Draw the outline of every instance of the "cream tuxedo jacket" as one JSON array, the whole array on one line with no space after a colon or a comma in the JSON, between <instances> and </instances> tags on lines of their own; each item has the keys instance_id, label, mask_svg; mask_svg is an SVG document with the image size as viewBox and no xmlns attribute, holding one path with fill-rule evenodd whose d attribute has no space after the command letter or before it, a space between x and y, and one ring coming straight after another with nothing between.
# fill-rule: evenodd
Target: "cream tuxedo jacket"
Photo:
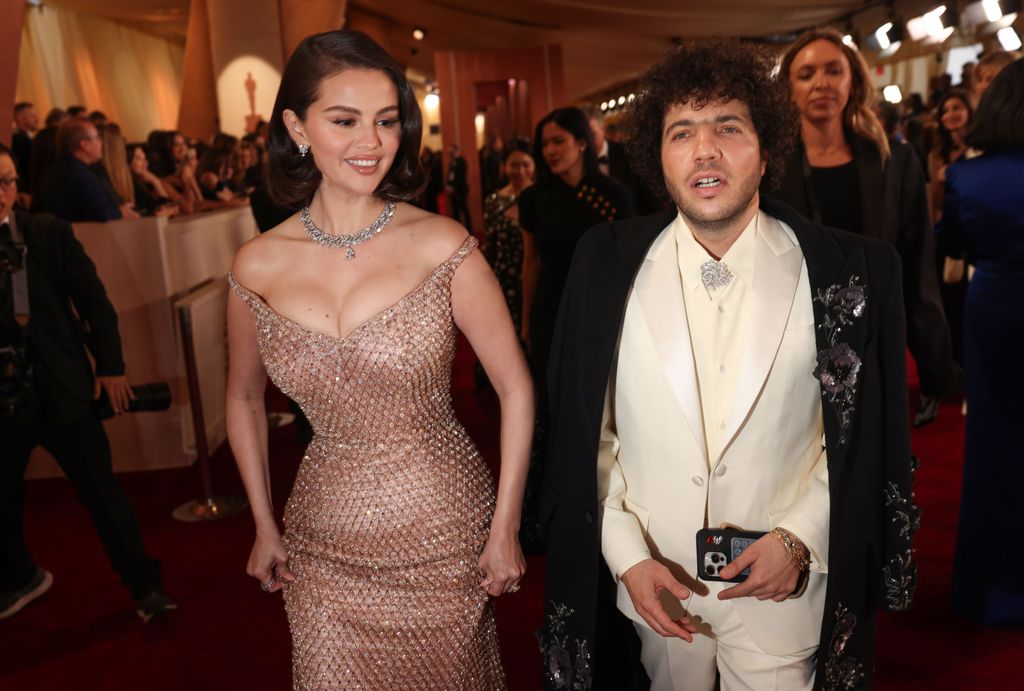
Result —
<instances>
[{"instance_id":1,"label":"cream tuxedo jacket","mask_svg":"<svg viewBox=\"0 0 1024 691\"><path fill-rule=\"evenodd\" d=\"M806 591L781 603L742 597L732 601L756 643L768 654L786 654L818 646L827 577L829 521L829 493L819 383L813 374L816 358L814 314L806 264L792 230L774 218L760 211L747 341L719 456L707 459L701 404L672 227L666 228L651 245L627 301L617 360L611 374L598 457L598 487L603 555L617 581L628 568L651 556L666 564L686 586L694 585L697 572L695 533L703 527L729 524L748 530L766 531L782 526L801 538L812 551L812 566ZM618 606L623 613L641 624L624 585L618 584ZM722 588L711 588L710 598Z\"/></svg>"}]
</instances>

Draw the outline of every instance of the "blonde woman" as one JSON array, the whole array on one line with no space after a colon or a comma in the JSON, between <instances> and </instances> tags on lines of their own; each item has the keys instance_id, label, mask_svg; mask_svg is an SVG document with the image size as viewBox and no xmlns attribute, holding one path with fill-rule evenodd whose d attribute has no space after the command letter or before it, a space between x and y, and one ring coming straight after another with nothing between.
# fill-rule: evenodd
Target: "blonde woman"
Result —
<instances>
[{"instance_id":1,"label":"blonde woman","mask_svg":"<svg viewBox=\"0 0 1024 691\"><path fill-rule=\"evenodd\" d=\"M780 68L790 87L791 96L800 113L800 135L797 146L788 159L783 182L774 194L803 214L820 223L882 240L894 246L901 255L909 347L916 362L921 384L921 397L914 423L918 426L931 421L937 415L939 398L954 394L959 389L959 375L953 363L951 339L940 299L924 174L909 145L890 145L883 127L872 109L876 95L865 60L858 50L844 44L840 34L831 30L815 30L802 35L784 54Z\"/></svg>"},{"instance_id":2,"label":"blonde woman","mask_svg":"<svg viewBox=\"0 0 1024 691\"><path fill-rule=\"evenodd\" d=\"M102 155L101 162L107 174L111 186L119 199L118 204L123 204L132 207L135 203L132 177L126 156L126 144L119 127L115 124L107 124L99 131L102 138Z\"/></svg>"}]
</instances>

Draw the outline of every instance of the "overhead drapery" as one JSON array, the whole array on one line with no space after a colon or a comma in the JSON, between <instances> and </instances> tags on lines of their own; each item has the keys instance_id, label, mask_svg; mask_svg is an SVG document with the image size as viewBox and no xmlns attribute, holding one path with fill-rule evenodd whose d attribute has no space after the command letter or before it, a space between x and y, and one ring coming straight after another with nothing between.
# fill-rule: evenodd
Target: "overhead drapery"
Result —
<instances>
[{"instance_id":1,"label":"overhead drapery","mask_svg":"<svg viewBox=\"0 0 1024 691\"><path fill-rule=\"evenodd\" d=\"M109 20L45 5L27 8L19 57L16 100L32 102L42 118L50 108L81 104L90 110L103 110L112 121L119 123L128 141L143 140L153 129L175 129L178 117L184 46Z\"/></svg>"}]
</instances>

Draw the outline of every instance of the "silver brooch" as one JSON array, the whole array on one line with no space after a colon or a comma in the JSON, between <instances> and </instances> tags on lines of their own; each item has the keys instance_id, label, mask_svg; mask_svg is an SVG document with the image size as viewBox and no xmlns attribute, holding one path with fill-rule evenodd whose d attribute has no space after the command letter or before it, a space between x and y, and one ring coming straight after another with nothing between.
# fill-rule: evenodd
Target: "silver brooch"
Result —
<instances>
[{"instance_id":1,"label":"silver brooch","mask_svg":"<svg viewBox=\"0 0 1024 691\"><path fill-rule=\"evenodd\" d=\"M702 280L707 289L713 291L726 286L731 280L733 276L724 262L713 260L708 260L701 264L700 268Z\"/></svg>"},{"instance_id":2,"label":"silver brooch","mask_svg":"<svg viewBox=\"0 0 1024 691\"><path fill-rule=\"evenodd\" d=\"M337 235L326 232L317 227L311 219L308 206L301 210L300 221L308 235L314 242L327 247L338 248L347 247L346 255L349 260L355 257L354 246L363 243L382 231L392 219L396 209L396 203L388 200L377 219L368 226L352 234Z\"/></svg>"}]
</instances>

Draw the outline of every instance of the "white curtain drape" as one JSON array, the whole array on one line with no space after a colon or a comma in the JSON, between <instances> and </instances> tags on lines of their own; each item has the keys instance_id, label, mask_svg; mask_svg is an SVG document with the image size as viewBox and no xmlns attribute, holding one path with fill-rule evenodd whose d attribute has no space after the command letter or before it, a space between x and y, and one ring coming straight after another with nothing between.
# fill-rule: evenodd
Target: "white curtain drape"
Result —
<instances>
[{"instance_id":1,"label":"white curtain drape","mask_svg":"<svg viewBox=\"0 0 1024 691\"><path fill-rule=\"evenodd\" d=\"M51 5L26 8L19 60L16 100L33 102L41 117L51 108L80 104L91 110L102 110L114 122L118 123L129 141L143 140L153 129L175 129L178 116L184 47L173 42L103 18L70 11Z\"/></svg>"}]
</instances>

